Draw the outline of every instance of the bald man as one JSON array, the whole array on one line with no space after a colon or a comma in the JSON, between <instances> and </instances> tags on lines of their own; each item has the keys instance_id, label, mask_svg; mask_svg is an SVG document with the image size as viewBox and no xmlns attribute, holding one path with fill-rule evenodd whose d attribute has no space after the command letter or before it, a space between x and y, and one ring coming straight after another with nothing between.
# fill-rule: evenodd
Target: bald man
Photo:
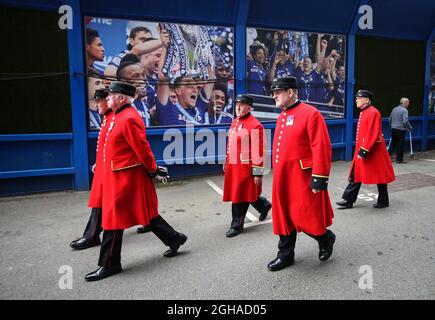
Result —
<instances>
[{"instance_id":1,"label":"bald man","mask_svg":"<svg viewBox=\"0 0 435 320\"><path fill-rule=\"evenodd\" d=\"M408 109L410 102L408 98L404 97L400 99L400 104L393 109L389 117L389 123L391 127L391 135L392 139L389 147L388 152L390 156L396 151L396 163L407 163L404 160L404 147L405 135L407 131L411 131L412 127L409 122L408 117Z\"/></svg>"}]
</instances>

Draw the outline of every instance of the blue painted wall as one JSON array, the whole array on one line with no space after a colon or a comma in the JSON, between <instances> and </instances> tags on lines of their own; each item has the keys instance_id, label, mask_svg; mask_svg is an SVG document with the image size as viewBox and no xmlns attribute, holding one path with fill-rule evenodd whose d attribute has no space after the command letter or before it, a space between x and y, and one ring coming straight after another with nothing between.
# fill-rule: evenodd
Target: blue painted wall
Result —
<instances>
[{"instance_id":1,"label":"blue painted wall","mask_svg":"<svg viewBox=\"0 0 435 320\"><path fill-rule=\"evenodd\" d=\"M236 59L235 64L236 92L240 93L245 92L246 26L272 28L289 28L296 30L339 33L348 35L348 82L347 92L353 92L354 44L356 34L404 38L428 41L432 41L434 34L435 9L432 1L418 0L412 1L412 6L405 0L390 1L340 0L333 7L325 1L284 2L276 0L226 0L216 1L176 0L160 2L156 1L119 1L97 0L91 1L69 0L41 0L32 2L21 0L0 0L0 5L9 6L28 7L40 10L56 10L61 4L70 4L74 9L74 23L78 28L69 32L70 77L72 97L73 132L68 134L12 135L0 135L0 196L70 189L80 190L87 189L92 178L90 168L95 158L96 133L87 133L85 102L85 87L83 78L77 75L83 73L83 34L81 29L84 16L101 16L117 18L155 21L160 20L177 22L233 26L236 34ZM345 119L327 121L332 144L333 144L333 160L349 160L353 152L355 124L353 117L353 97L347 96L347 115ZM429 149L435 149L435 116L429 116L426 111L421 117L410 117L413 128L413 143L414 151ZM222 168L220 164L208 165L187 164L190 159L181 159L186 164L177 164L170 167L170 176L181 177L219 173ZM356 28L358 20L357 10L362 3L372 5L375 9L375 31L361 31ZM170 142L162 141L163 129L149 129L147 134L158 163L164 165L163 156L164 149ZM289 12L302 12L306 7L310 7L310 19L306 19L300 14L291 15L289 20ZM225 150L207 155L214 160L223 159ZM387 124L384 118L384 134L388 141L390 135ZM264 126L273 132L274 124L269 123ZM211 128L214 132L228 127L222 126ZM202 141L197 141L194 145L199 145ZM275 12L271 21L271 12ZM182 135L185 142L186 133ZM201 129L195 128L194 133Z\"/></svg>"}]
</instances>

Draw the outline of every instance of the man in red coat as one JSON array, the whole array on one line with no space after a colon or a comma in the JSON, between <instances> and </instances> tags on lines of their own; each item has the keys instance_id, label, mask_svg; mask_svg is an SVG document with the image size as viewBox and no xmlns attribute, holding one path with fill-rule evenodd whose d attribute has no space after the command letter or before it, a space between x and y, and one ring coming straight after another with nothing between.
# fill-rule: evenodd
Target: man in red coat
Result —
<instances>
[{"instance_id":1,"label":"man in red coat","mask_svg":"<svg viewBox=\"0 0 435 320\"><path fill-rule=\"evenodd\" d=\"M335 234L326 228L332 224L333 214L327 187L332 158L332 149L326 124L320 112L314 107L301 102L298 98L297 81L295 77L274 79L271 88L277 107L282 110L277 120L274 136L272 160L273 170L272 201L273 205L272 216L274 234L279 235L278 252L277 257L268 264L268 269L273 272L294 264L294 254L297 232L302 231L317 241L319 246L319 260L326 261L332 254Z\"/></svg>"},{"instance_id":2,"label":"man in red coat","mask_svg":"<svg viewBox=\"0 0 435 320\"><path fill-rule=\"evenodd\" d=\"M226 157L226 161L224 165L225 176L224 177L224 187L223 202L232 202L232 220L230 229L226 233L226 237L234 237L243 231L244 219L250 204L260 213L259 220L264 220L272 206L270 202L265 198L260 196L262 191L262 177L264 169L263 161L265 152L264 135L264 128L260 122L251 114L251 110L253 103L253 99L246 95L238 95L235 100L237 118L233 120L229 130L229 134Z\"/></svg>"},{"instance_id":3,"label":"man in red coat","mask_svg":"<svg viewBox=\"0 0 435 320\"><path fill-rule=\"evenodd\" d=\"M356 199L362 183L369 184L377 184L379 194L377 202L373 207L376 208L384 208L389 206L389 200L387 188L387 184L395 180L394 172L382 132L382 127L381 116L378 110L371 104L374 94L366 90L359 90L356 95L356 102L357 108L361 110L357 127L355 152L348 179L349 183L342 196L342 200L336 204L344 208L352 208Z\"/></svg>"},{"instance_id":4,"label":"man in red coat","mask_svg":"<svg viewBox=\"0 0 435 320\"><path fill-rule=\"evenodd\" d=\"M135 96L136 88L131 84L115 81L109 87L108 105L114 113L108 123L108 127L103 146L103 175L102 206L103 210L102 225L104 230L98 265L98 269L84 276L86 281L98 281L122 271L121 262L121 250L123 233L124 229L137 225L150 225L152 231L169 249L164 253L164 257L172 257L176 255L179 248L188 238L184 235L174 230L158 213L158 203L156 191L152 179L162 173L157 165L146 136L143 120L131 104L131 100Z\"/></svg>"},{"instance_id":5,"label":"man in red coat","mask_svg":"<svg viewBox=\"0 0 435 320\"><path fill-rule=\"evenodd\" d=\"M98 112L103 118L97 141L96 156L96 160L93 169L94 175L88 205L91 209L91 213L86 226L82 237L71 242L70 247L76 250L80 250L99 245L101 243L99 236L102 230L101 224L102 214L102 186L103 164L103 156L102 152L104 143L104 138L107 132L108 126L107 127L108 118L111 118L112 114L112 110L108 107L106 99L108 95L108 91L105 89L98 89L100 90L95 90L94 99L98 107Z\"/></svg>"}]
</instances>

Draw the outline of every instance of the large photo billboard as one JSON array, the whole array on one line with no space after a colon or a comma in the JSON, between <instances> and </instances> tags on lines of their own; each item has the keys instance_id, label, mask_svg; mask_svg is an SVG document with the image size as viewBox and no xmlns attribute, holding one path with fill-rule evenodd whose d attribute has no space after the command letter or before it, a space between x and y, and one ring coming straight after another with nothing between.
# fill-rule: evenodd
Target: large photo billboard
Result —
<instances>
[{"instance_id":1,"label":"large photo billboard","mask_svg":"<svg viewBox=\"0 0 435 320\"><path fill-rule=\"evenodd\" d=\"M98 111L100 103L104 103L95 92L108 87L111 81L117 80L129 82L135 85L137 89L133 104L147 127L160 126L172 126L228 124L234 118L232 105L234 88L233 74L234 68L233 29L228 27L177 24L164 22L149 22L90 17L85 17L86 56L88 91L89 125L90 130L99 130L101 123L101 116Z\"/></svg>"},{"instance_id":2,"label":"large photo billboard","mask_svg":"<svg viewBox=\"0 0 435 320\"><path fill-rule=\"evenodd\" d=\"M270 86L274 78L293 76L297 78L299 99L317 107L322 113L324 117L329 119L344 117L345 93L346 82L345 71L346 38L342 35L327 34L281 30L276 30L252 28L247 28L247 93L254 97L256 114L261 120L275 120L280 110L274 109L274 101L271 95Z\"/></svg>"}]
</instances>

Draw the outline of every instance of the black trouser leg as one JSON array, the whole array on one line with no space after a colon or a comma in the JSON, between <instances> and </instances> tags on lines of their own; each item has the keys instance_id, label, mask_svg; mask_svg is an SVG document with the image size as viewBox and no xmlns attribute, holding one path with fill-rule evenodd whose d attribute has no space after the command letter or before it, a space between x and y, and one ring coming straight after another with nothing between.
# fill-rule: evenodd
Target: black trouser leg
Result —
<instances>
[{"instance_id":1,"label":"black trouser leg","mask_svg":"<svg viewBox=\"0 0 435 320\"><path fill-rule=\"evenodd\" d=\"M377 203L383 205L389 205L389 199L388 195L387 184L379 184L377 185L378 189L378 198Z\"/></svg>"},{"instance_id":2,"label":"black trouser leg","mask_svg":"<svg viewBox=\"0 0 435 320\"><path fill-rule=\"evenodd\" d=\"M324 234L320 235L313 235L306 233L305 234L314 239L318 242L319 246L323 247L327 245L328 245L329 242L328 231L327 229L326 232Z\"/></svg>"},{"instance_id":3,"label":"black trouser leg","mask_svg":"<svg viewBox=\"0 0 435 320\"><path fill-rule=\"evenodd\" d=\"M259 196L257 200L251 204L259 213L263 213L265 211L269 208L269 202L265 197Z\"/></svg>"},{"instance_id":4,"label":"black trouser leg","mask_svg":"<svg viewBox=\"0 0 435 320\"><path fill-rule=\"evenodd\" d=\"M243 203L232 203L232 217L231 228L234 229L239 230L243 229L244 222L245 216L249 207L250 203L246 202L241 202Z\"/></svg>"},{"instance_id":5,"label":"black trouser leg","mask_svg":"<svg viewBox=\"0 0 435 320\"><path fill-rule=\"evenodd\" d=\"M342 199L349 201L347 202L355 203L357 199L358 194L361 186L361 183L355 183L354 180L354 170L352 169L350 176L349 184L347 186L342 196Z\"/></svg>"},{"instance_id":6,"label":"black trouser leg","mask_svg":"<svg viewBox=\"0 0 435 320\"><path fill-rule=\"evenodd\" d=\"M294 230L289 234L291 235L279 235L280 239L278 245L278 253L277 257L284 261L293 260L294 260L294 251L296 242L297 234L296 230Z\"/></svg>"},{"instance_id":7,"label":"black trouser leg","mask_svg":"<svg viewBox=\"0 0 435 320\"><path fill-rule=\"evenodd\" d=\"M391 131L392 141L389 150L389 154L391 155L397 148L396 156L396 160L399 161L403 161L405 134L407 132L403 130L393 129Z\"/></svg>"},{"instance_id":8,"label":"black trouser leg","mask_svg":"<svg viewBox=\"0 0 435 320\"><path fill-rule=\"evenodd\" d=\"M399 131L399 138L397 148L397 156L396 160L399 161L403 161L404 155L404 149L405 135L405 131L401 130L397 130Z\"/></svg>"},{"instance_id":9,"label":"black trouser leg","mask_svg":"<svg viewBox=\"0 0 435 320\"><path fill-rule=\"evenodd\" d=\"M157 217L151 220L149 225L152 231L166 246L170 246L171 245L179 239L179 233L172 228L159 214Z\"/></svg>"},{"instance_id":10,"label":"black trouser leg","mask_svg":"<svg viewBox=\"0 0 435 320\"><path fill-rule=\"evenodd\" d=\"M119 230L105 230L103 233L103 240L101 245L100 254L98 265L104 267L110 267L117 266L121 265L121 253L123 234L124 230L123 229Z\"/></svg>"},{"instance_id":11,"label":"black trouser leg","mask_svg":"<svg viewBox=\"0 0 435 320\"><path fill-rule=\"evenodd\" d=\"M90 216L84 232L83 234L83 238L90 241L96 240L99 236L102 231L102 209L100 208L92 208Z\"/></svg>"},{"instance_id":12,"label":"black trouser leg","mask_svg":"<svg viewBox=\"0 0 435 320\"><path fill-rule=\"evenodd\" d=\"M388 152L390 156L396 151L398 139L397 138L396 129L391 129L391 141L388 150Z\"/></svg>"}]
</instances>

